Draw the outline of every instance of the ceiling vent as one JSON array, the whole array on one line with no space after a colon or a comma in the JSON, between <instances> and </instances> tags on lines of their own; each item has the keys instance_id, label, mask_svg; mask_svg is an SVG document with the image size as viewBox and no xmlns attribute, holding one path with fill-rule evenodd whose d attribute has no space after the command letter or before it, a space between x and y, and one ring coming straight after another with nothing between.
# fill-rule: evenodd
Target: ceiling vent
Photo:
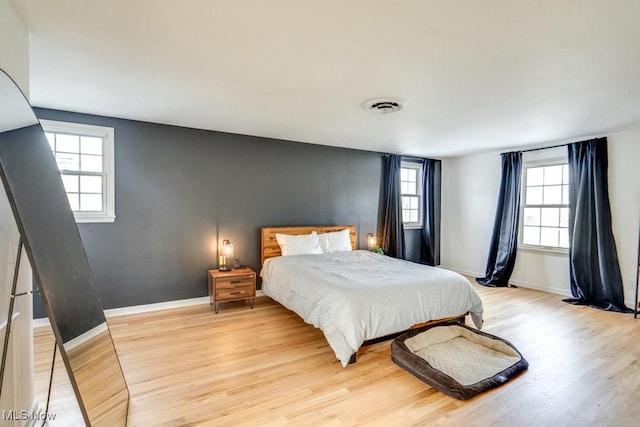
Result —
<instances>
[{"instance_id":1,"label":"ceiling vent","mask_svg":"<svg viewBox=\"0 0 640 427\"><path fill-rule=\"evenodd\" d=\"M363 106L365 110L376 113L385 114L393 113L397 112L401 110L406 106L405 102L399 99L393 98L377 98L366 101Z\"/></svg>"}]
</instances>

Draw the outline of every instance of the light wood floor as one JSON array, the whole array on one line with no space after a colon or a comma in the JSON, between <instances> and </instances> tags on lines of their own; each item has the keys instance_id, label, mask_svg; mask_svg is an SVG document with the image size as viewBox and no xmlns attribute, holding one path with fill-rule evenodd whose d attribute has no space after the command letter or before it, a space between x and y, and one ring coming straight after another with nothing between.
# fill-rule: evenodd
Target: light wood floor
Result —
<instances>
[{"instance_id":1,"label":"light wood floor","mask_svg":"<svg viewBox=\"0 0 640 427\"><path fill-rule=\"evenodd\" d=\"M255 310L242 303L225 304L216 316L209 304L176 310L113 318L109 322L130 392L129 426L244 425L248 426L315 425L341 426L346 425L475 425L482 426L637 425L640 415L640 318L563 304L560 296L526 289L493 289L476 286L485 306L485 331L510 340L531 364L529 370L506 385L468 401L459 401L437 392L398 367L390 360L390 342L382 343L361 350L357 364L342 368L319 331L303 322L294 314L266 297L257 299ZM62 364L58 362L50 410L58 416L53 426L82 425L82 420ZM43 408L45 401L53 339L46 327L35 331L36 388Z\"/></svg>"}]
</instances>

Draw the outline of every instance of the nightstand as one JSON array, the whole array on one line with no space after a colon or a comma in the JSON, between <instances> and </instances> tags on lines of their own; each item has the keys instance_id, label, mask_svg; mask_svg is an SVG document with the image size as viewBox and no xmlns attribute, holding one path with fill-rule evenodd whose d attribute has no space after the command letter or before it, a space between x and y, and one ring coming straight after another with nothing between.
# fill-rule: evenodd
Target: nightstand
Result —
<instances>
[{"instance_id":1,"label":"nightstand","mask_svg":"<svg viewBox=\"0 0 640 427\"><path fill-rule=\"evenodd\" d=\"M210 298L210 304L214 305L215 314L218 312L222 302L245 300L249 300L251 308L253 308L256 291L256 273L249 268L238 268L230 271L208 270L208 291Z\"/></svg>"}]
</instances>

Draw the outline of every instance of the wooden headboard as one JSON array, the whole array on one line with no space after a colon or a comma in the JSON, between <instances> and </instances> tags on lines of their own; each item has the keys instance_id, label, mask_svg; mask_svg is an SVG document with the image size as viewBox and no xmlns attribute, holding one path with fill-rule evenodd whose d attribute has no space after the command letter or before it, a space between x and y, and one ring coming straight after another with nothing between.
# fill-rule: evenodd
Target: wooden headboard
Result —
<instances>
[{"instance_id":1,"label":"wooden headboard","mask_svg":"<svg viewBox=\"0 0 640 427\"><path fill-rule=\"evenodd\" d=\"M352 249L356 249L357 238L355 225L337 225L333 226L301 226L279 227L265 227L261 229L261 265L268 259L274 257L281 256L281 251L276 239L276 233L294 235L308 234L315 230L319 234L323 233L340 231L346 229L350 229L350 237Z\"/></svg>"}]
</instances>

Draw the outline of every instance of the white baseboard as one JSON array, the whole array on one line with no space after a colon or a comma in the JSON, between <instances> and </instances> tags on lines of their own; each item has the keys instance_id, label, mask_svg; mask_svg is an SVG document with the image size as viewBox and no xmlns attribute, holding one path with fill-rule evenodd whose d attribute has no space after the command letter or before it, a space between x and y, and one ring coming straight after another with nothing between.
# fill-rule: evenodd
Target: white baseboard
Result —
<instances>
[{"instance_id":1,"label":"white baseboard","mask_svg":"<svg viewBox=\"0 0 640 427\"><path fill-rule=\"evenodd\" d=\"M209 304L209 296L201 297L148 304L133 306L111 309L104 310L105 318L129 315L147 313L163 310L180 308L203 304ZM49 326L49 319L46 318L33 319L33 327ZM263 297L264 293L260 290L256 290L256 297Z\"/></svg>"},{"instance_id":2,"label":"white baseboard","mask_svg":"<svg viewBox=\"0 0 640 427\"><path fill-rule=\"evenodd\" d=\"M209 304L209 296L201 297L156 303L117 308L104 310L106 317L114 317L127 315L147 313L163 310L180 308L203 304Z\"/></svg>"},{"instance_id":3,"label":"white baseboard","mask_svg":"<svg viewBox=\"0 0 640 427\"><path fill-rule=\"evenodd\" d=\"M510 280L509 282L514 285L525 288L556 294L564 296L572 296L569 289L558 288L550 286L518 280ZM471 272L467 271L449 267L442 267L466 276L477 277L483 277L485 273Z\"/></svg>"},{"instance_id":4,"label":"white baseboard","mask_svg":"<svg viewBox=\"0 0 640 427\"><path fill-rule=\"evenodd\" d=\"M517 286L535 290L551 293L563 296L571 296L570 290L568 289L559 288L550 286L537 284L524 281L514 280L510 280L510 284L511 283Z\"/></svg>"},{"instance_id":5,"label":"white baseboard","mask_svg":"<svg viewBox=\"0 0 640 427\"><path fill-rule=\"evenodd\" d=\"M46 327L50 326L50 322L48 318L36 318L38 319L33 319L32 324L32 328Z\"/></svg>"},{"instance_id":6,"label":"white baseboard","mask_svg":"<svg viewBox=\"0 0 640 427\"><path fill-rule=\"evenodd\" d=\"M465 276L476 277L480 277L484 276L484 273L472 272L456 268L441 265L439 267L456 272L460 274Z\"/></svg>"}]
</instances>

